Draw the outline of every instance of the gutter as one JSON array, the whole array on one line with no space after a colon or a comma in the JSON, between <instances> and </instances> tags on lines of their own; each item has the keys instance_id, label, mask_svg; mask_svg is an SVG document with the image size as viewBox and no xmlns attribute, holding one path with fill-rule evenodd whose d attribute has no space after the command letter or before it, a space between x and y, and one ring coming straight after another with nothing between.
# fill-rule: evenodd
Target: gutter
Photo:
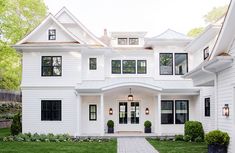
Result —
<instances>
[{"instance_id":1,"label":"gutter","mask_svg":"<svg viewBox=\"0 0 235 153\"><path fill-rule=\"evenodd\" d=\"M216 125L215 126L217 130L218 128L218 95L217 97L218 89L218 76L216 72L212 72L208 70L205 69L205 66L202 66L202 71L206 73L214 75L214 82L215 80L214 84L215 82L214 87L214 96L215 110L215 114L214 112L215 116L215 121Z\"/></svg>"}]
</instances>

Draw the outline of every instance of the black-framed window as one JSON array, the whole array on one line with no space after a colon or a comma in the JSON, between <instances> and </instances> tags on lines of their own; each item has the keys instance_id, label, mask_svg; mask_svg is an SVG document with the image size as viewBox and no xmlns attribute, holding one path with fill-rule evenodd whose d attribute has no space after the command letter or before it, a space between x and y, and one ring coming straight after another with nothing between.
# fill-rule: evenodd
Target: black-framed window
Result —
<instances>
[{"instance_id":1,"label":"black-framed window","mask_svg":"<svg viewBox=\"0 0 235 153\"><path fill-rule=\"evenodd\" d=\"M56 40L56 29L49 29L48 32L48 40Z\"/></svg>"},{"instance_id":2,"label":"black-framed window","mask_svg":"<svg viewBox=\"0 0 235 153\"><path fill-rule=\"evenodd\" d=\"M162 100L161 103L161 124L174 124L174 101L172 100Z\"/></svg>"},{"instance_id":3,"label":"black-framed window","mask_svg":"<svg viewBox=\"0 0 235 153\"><path fill-rule=\"evenodd\" d=\"M209 117L210 115L210 98L205 98L205 116Z\"/></svg>"},{"instance_id":4,"label":"black-framed window","mask_svg":"<svg viewBox=\"0 0 235 153\"><path fill-rule=\"evenodd\" d=\"M127 38L118 38L118 45L127 45Z\"/></svg>"},{"instance_id":5,"label":"black-framed window","mask_svg":"<svg viewBox=\"0 0 235 153\"><path fill-rule=\"evenodd\" d=\"M137 38L129 38L129 45L138 45L139 43L139 39Z\"/></svg>"},{"instance_id":6,"label":"black-framed window","mask_svg":"<svg viewBox=\"0 0 235 153\"><path fill-rule=\"evenodd\" d=\"M62 74L62 57L60 56L42 56L42 61L41 76L61 76Z\"/></svg>"},{"instance_id":7,"label":"black-framed window","mask_svg":"<svg viewBox=\"0 0 235 153\"><path fill-rule=\"evenodd\" d=\"M186 53L175 53L175 75L183 75L187 73L188 71L188 54Z\"/></svg>"},{"instance_id":8,"label":"black-framed window","mask_svg":"<svg viewBox=\"0 0 235 153\"><path fill-rule=\"evenodd\" d=\"M147 61L145 60L137 60L137 73L140 74L146 74L147 72Z\"/></svg>"},{"instance_id":9,"label":"black-framed window","mask_svg":"<svg viewBox=\"0 0 235 153\"><path fill-rule=\"evenodd\" d=\"M96 121L97 119L97 105L89 105L89 120L92 121Z\"/></svg>"},{"instance_id":10,"label":"black-framed window","mask_svg":"<svg viewBox=\"0 0 235 153\"><path fill-rule=\"evenodd\" d=\"M121 74L121 60L112 60L112 74Z\"/></svg>"},{"instance_id":11,"label":"black-framed window","mask_svg":"<svg viewBox=\"0 0 235 153\"><path fill-rule=\"evenodd\" d=\"M61 100L41 100L41 120L44 121L61 121L61 110L62 112L61 105Z\"/></svg>"},{"instance_id":12,"label":"black-framed window","mask_svg":"<svg viewBox=\"0 0 235 153\"><path fill-rule=\"evenodd\" d=\"M207 59L208 55L209 57L209 46L207 46L207 47L203 49L203 56L204 60Z\"/></svg>"},{"instance_id":13,"label":"black-framed window","mask_svg":"<svg viewBox=\"0 0 235 153\"><path fill-rule=\"evenodd\" d=\"M96 70L97 68L97 59L95 58L89 58L89 69L92 70Z\"/></svg>"},{"instance_id":14,"label":"black-framed window","mask_svg":"<svg viewBox=\"0 0 235 153\"><path fill-rule=\"evenodd\" d=\"M123 74L136 74L136 60L123 60L122 63L123 70L122 68L123 71Z\"/></svg>"},{"instance_id":15,"label":"black-framed window","mask_svg":"<svg viewBox=\"0 0 235 153\"><path fill-rule=\"evenodd\" d=\"M139 124L139 112L140 114L139 109L139 102L131 102L131 124Z\"/></svg>"},{"instance_id":16,"label":"black-framed window","mask_svg":"<svg viewBox=\"0 0 235 153\"><path fill-rule=\"evenodd\" d=\"M119 124L127 124L128 120L127 122L128 115L127 110L128 105L127 107L127 102L119 102Z\"/></svg>"},{"instance_id":17,"label":"black-framed window","mask_svg":"<svg viewBox=\"0 0 235 153\"><path fill-rule=\"evenodd\" d=\"M184 124L185 122L189 120L189 104L188 100L175 100L175 124Z\"/></svg>"},{"instance_id":18,"label":"black-framed window","mask_svg":"<svg viewBox=\"0 0 235 153\"><path fill-rule=\"evenodd\" d=\"M159 57L160 65L160 75L173 75L173 54L171 53L160 53Z\"/></svg>"}]
</instances>

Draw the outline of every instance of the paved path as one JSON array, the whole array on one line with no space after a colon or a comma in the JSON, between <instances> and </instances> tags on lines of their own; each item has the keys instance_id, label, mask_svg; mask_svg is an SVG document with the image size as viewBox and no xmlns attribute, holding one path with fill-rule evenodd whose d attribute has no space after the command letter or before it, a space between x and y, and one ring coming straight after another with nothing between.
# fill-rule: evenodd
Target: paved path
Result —
<instances>
[{"instance_id":1,"label":"paved path","mask_svg":"<svg viewBox=\"0 0 235 153\"><path fill-rule=\"evenodd\" d=\"M159 153L145 138L141 138L135 137L136 138L126 137L122 137L117 139L118 143L118 153Z\"/></svg>"}]
</instances>

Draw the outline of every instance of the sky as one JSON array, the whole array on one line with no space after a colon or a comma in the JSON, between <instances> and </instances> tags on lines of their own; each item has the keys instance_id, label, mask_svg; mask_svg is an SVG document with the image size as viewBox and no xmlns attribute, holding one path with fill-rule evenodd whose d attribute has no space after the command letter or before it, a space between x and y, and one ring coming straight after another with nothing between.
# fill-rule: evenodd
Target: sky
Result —
<instances>
[{"instance_id":1,"label":"sky","mask_svg":"<svg viewBox=\"0 0 235 153\"><path fill-rule=\"evenodd\" d=\"M195 27L206 26L203 16L209 12L212 8L229 4L230 0L44 0L47 6L50 13L55 14L64 6L69 9L72 14L93 33L98 37L102 35L105 28L110 32L119 31L141 31L148 32L146 36L150 37L158 35L163 32L169 28L182 33L186 34L191 29Z\"/></svg>"}]
</instances>

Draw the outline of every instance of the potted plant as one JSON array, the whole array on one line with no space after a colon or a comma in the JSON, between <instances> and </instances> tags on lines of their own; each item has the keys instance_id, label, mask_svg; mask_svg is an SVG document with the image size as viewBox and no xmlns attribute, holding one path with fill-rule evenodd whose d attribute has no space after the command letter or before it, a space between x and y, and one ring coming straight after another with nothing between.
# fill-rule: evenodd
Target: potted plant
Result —
<instances>
[{"instance_id":1,"label":"potted plant","mask_svg":"<svg viewBox=\"0 0 235 153\"><path fill-rule=\"evenodd\" d=\"M108 120L107 124L108 128L108 133L114 133L114 122L112 120Z\"/></svg>"},{"instance_id":2,"label":"potted plant","mask_svg":"<svg viewBox=\"0 0 235 153\"><path fill-rule=\"evenodd\" d=\"M219 130L216 130L212 131L207 134L206 133L205 140L208 145L208 153L227 153L227 149L229 142L230 138L228 134L225 132L223 132Z\"/></svg>"},{"instance_id":3,"label":"potted plant","mask_svg":"<svg viewBox=\"0 0 235 153\"><path fill-rule=\"evenodd\" d=\"M148 120L144 122L145 129L145 133L151 133L151 125L152 125L150 121L148 121Z\"/></svg>"}]
</instances>

